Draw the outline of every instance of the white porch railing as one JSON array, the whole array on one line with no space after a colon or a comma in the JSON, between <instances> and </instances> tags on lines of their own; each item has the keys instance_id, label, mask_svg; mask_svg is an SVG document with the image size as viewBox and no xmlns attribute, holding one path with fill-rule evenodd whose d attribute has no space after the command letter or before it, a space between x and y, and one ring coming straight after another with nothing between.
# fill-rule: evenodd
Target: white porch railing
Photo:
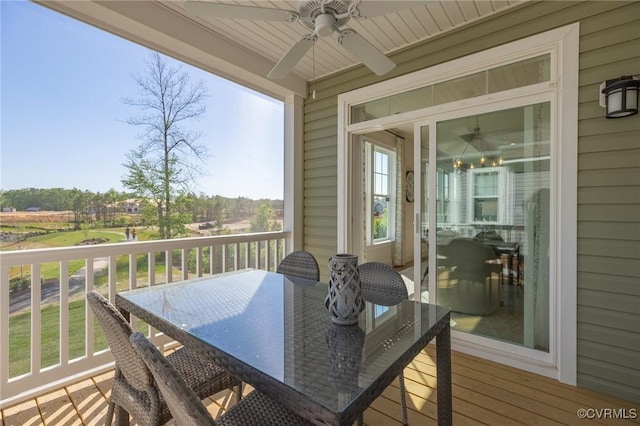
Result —
<instances>
[{"instance_id":1,"label":"white porch railing","mask_svg":"<svg viewBox=\"0 0 640 426\"><path fill-rule=\"evenodd\" d=\"M96 348L96 330L90 309L84 302L85 293L97 288L113 302L117 291L241 269L250 268L274 270L285 253L289 232L259 233L85 246L0 252L0 409L26 399L107 370L114 365L108 349ZM20 271L28 285L21 289L10 285L11 274ZM57 362L48 361L43 365L43 350L50 351L52 346L58 348ZM58 310L57 320L43 323L45 308ZM45 269L50 277L52 268L58 277L43 285L42 275ZM149 330L158 344L169 343L167 339ZM78 334L84 334L79 343L85 346L83 353L78 355ZM69 313L79 307L85 309L79 318ZM69 271L77 266L78 261L85 266L79 271ZM21 327L12 328L10 324L17 324L19 316ZM17 357L22 360L22 366L16 366ZM139 273L146 266L148 273ZM85 333L75 332L82 327Z\"/></svg>"}]
</instances>

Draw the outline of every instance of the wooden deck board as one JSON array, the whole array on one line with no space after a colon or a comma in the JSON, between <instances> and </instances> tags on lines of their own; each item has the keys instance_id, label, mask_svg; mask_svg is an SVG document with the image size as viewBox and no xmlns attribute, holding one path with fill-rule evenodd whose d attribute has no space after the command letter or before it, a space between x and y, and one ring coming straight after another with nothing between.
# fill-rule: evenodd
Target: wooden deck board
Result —
<instances>
[{"instance_id":1,"label":"wooden deck board","mask_svg":"<svg viewBox=\"0 0 640 426\"><path fill-rule=\"evenodd\" d=\"M70 425L82 423L81 422L80 418L65 389L59 389L59 390L46 394L40 397L36 398L37 403L39 407L43 422L50 425Z\"/></svg>"},{"instance_id":2,"label":"wooden deck board","mask_svg":"<svg viewBox=\"0 0 640 426\"><path fill-rule=\"evenodd\" d=\"M453 419L456 426L501 425L578 425L591 424L620 425L640 424L640 405L587 390L562 384L552 379L464 354L454 352L452 358ZM0 426L74 425L102 425L106 414L113 372L108 372L2 410L0 417ZM437 418L437 385L435 361L435 348L431 345L418 355L405 371L409 424L434 424ZM368 426L391 426L400 425L401 414L399 385L397 378L371 406L364 414L364 423ZM636 409L636 419L579 419L576 413L579 408L607 409ZM209 411L215 419L236 401L233 391L224 391L204 401ZM253 390L246 384L243 393Z\"/></svg>"}]
</instances>

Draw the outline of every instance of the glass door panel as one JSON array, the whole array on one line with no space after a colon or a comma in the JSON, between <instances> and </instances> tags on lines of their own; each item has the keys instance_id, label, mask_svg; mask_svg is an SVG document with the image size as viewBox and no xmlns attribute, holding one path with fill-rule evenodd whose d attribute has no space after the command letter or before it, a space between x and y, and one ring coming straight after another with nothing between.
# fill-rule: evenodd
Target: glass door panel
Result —
<instances>
[{"instance_id":1,"label":"glass door panel","mask_svg":"<svg viewBox=\"0 0 640 426\"><path fill-rule=\"evenodd\" d=\"M437 258L431 264L434 269L430 275L436 292L436 303L452 307L452 325L455 330L500 340L545 352L549 352L549 335L550 151L550 104L547 102L437 122L435 126L436 144L432 154L436 170L431 172L435 179L434 238L428 232L428 196L425 172L428 166L428 136L421 132L422 142L427 144L420 159L424 198L420 206L423 234L428 244L436 244L431 253Z\"/></svg>"},{"instance_id":2,"label":"glass door panel","mask_svg":"<svg viewBox=\"0 0 640 426\"><path fill-rule=\"evenodd\" d=\"M420 126L420 143L418 144L420 152L419 156L420 168L420 187L421 194L419 208L420 226L419 230L420 236L420 275L419 279L420 285L420 293L423 300L428 301L429 244L429 170L429 126Z\"/></svg>"}]
</instances>

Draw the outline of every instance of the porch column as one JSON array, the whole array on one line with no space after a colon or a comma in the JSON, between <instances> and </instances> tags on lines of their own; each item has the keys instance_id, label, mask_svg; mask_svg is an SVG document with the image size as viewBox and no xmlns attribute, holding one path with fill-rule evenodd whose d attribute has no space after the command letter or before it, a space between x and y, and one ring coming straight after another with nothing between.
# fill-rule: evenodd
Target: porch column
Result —
<instances>
[{"instance_id":1,"label":"porch column","mask_svg":"<svg viewBox=\"0 0 640 426\"><path fill-rule=\"evenodd\" d=\"M283 229L290 232L285 249L286 253L303 249L303 213L304 205L303 201L304 191L304 152L303 111L304 101L302 97L293 93L285 97L284 106L284 223Z\"/></svg>"}]
</instances>

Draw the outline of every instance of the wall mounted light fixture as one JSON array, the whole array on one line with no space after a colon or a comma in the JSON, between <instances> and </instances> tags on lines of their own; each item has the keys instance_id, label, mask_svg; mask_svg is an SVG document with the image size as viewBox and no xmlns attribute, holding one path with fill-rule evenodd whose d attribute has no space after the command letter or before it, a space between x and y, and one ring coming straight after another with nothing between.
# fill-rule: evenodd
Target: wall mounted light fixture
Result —
<instances>
[{"instance_id":1,"label":"wall mounted light fixture","mask_svg":"<svg viewBox=\"0 0 640 426\"><path fill-rule=\"evenodd\" d=\"M606 81L600 85L600 106L606 107L606 118L620 118L638 114L638 103L640 88L640 80L634 76L622 76L622 77Z\"/></svg>"}]
</instances>

